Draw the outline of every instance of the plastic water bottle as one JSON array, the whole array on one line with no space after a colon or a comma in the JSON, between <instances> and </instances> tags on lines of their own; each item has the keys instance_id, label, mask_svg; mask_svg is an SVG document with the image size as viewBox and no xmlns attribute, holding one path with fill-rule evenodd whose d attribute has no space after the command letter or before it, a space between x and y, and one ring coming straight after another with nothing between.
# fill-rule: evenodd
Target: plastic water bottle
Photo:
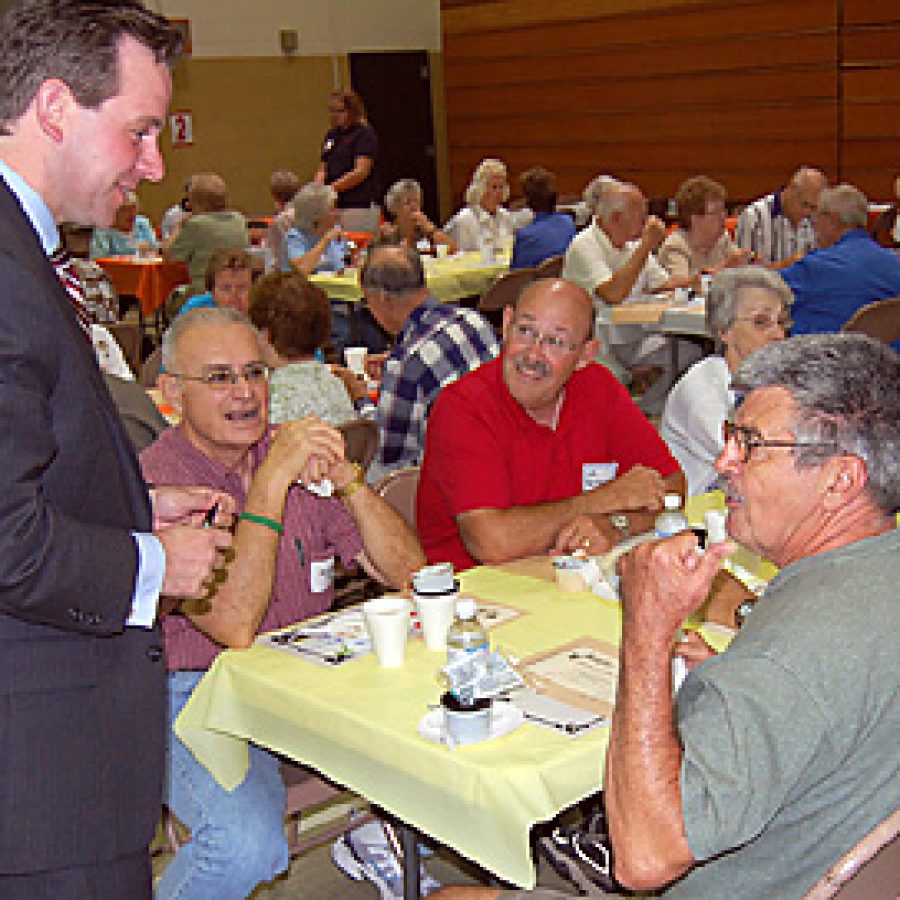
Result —
<instances>
[{"instance_id":1,"label":"plastic water bottle","mask_svg":"<svg viewBox=\"0 0 900 900\"><path fill-rule=\"evenodd\" d=\"M664 510L656 517L654 527L656 535L660 538L668 537L688 529L689 525L686 517L682 509L682 497L677 493L667 493L664 498Z\"/></svg>"},{"instance_id":2,"label":"plastic water bottle","mask_svg":"<svg viewBox=\"0 0 900 900\"><path fill-rule=\"evenodd\" d=\"M489 640L488 635L478 619L475 600L471 598L461 598L456 605L456 614L447 634L447 640L448 662L451 663L461 655L487 653L489 649Z\"/></svg>"}]
</instances>

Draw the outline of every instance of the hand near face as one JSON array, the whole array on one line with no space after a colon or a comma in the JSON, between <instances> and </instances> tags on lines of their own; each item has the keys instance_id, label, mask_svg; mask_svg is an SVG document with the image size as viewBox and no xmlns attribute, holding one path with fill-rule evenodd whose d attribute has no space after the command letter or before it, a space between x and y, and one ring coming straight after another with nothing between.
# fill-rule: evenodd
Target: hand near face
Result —
<instances>
[{"instance_id":1,"label":"hand near face","mask_svg":"<svg viewBox=\"0 0 900 900\"><path fill-rule=\"evenodd\" d=\"M265 477L271 477L285 492L290 484L298 480L308 483L319 482L337 461L344 459L344 440L340 432L326 423L312 416L303 419L287 422L280 425L264 462L259 471Z\"/></svg>"},{"instance_id":2,"label":"hand near face","mask_svg":"<svg viewBox=\"0 0 900 900\"><path fill-rule=\"evenodd\" d=\"M704 553L700 553L696 536L690 532L684 532L664 540L641 544L622 558L619 565L624 616L640 630L670 641L676 630L706 599L714 577L724 557L735 550L735 545L729 541L713 545Z\"/></svg>"},{"instance_id":3,"label":"hand near face","mask_svg":"<svg viewBox=\"0 0 900 900\"><path fill-rule=\"evenodd\" d=\"M434 226L425 214L419 210L411 214L411 218L418 230L427 237L429 235L434 231Z\"/></svg>"},{"instance_id":4,"label":"hand near face","mask_svg":"<svg viewBox=\"0 0 900 900\"><path fill-rule=\"evenodd\" d=\"M664 241L666 236L666 224L656 216L651 215L646 218L643 231L642 238L649 246L651 251L655 251Z\"/></svg>"},{"instance_id":5,"label":"hand near face","mask_svg":"<svg viewBox=\"0 0 900 900\"><path fill-rule=\"evenodd\" d=\"M235 509L234 497L221 491L203 487L164 486L152 488L150 494L153 513L153 527L155 531L176 525L188 525L199 526L206 523L205 518L211 507L216 506L215 522L209 523L219 528L230 528L233 522Z\"/></svg>"},{"instance_id":6,"label":"hand near face","mask_svg":"<svg viewBox=\"0 0 900 900\"><path fill-rule=\"evenodd\" d=\"M335 365L331 367L331 371L341 380L352 402L354 402L368 395L367 383L345 367Z\"/></svg>"},{"instance_id":7,"label":"hand near face","mask_svg":"<svg viewBox=\"0 0 900 900\"><path fill-rule=\"evenodd\" d=\"M616 544L621 536L606 516L579 515L560 530L553 547L550 552L554 554L569 554L580 549L591 555L595 555L606 552Z\"/></svg>"},{"instance_id":8,"label":"hand near face","mask_svg":"<svg viewBox=\"0 0 900 900\"><path fill-rule=\"evenodd\" d=\"M612 496L615 510L623 510L656 512L662 509L666 490L663 478L657 470L640 465L636 465L615 480L594 490L608 492L607 496Z\"/></svg>"}]
</instances>

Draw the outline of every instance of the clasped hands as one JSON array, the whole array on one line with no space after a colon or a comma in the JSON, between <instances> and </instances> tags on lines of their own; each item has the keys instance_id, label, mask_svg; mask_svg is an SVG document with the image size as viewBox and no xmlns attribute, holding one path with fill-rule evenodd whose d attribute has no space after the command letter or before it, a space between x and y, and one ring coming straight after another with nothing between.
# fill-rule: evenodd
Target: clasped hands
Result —
<instances>
[{"instance_id":1,"label":"clasped hands","mask_svg":"<svg viewBox=\"0 0 900 900\"><path fill-rule=\"evenodd\" d=\"M665 492L665 482L657 470L637 464L619 477L593 489L585 495L598 511L578 515L560 530L551 550L552 554L567 554L579 549L594 555L608 551L622 539L623 535L611 522L609 514L626 512L651 514L662 510Z\"/></svg>"},{"instance_id":2,"label":"clasped hands","mask_svg":"<svg viewBox=\"0 0 900 900\"><path fill-rule=\"evenodd\" d=\"M286 492L290 485L298 481L304 484L316 484L328 477L338 491L344 489L356 476L355 466L347 460L343 435L334 427L313 416L309 416L299 420L289 421L279 425L266 458L259 471L259 476L271 478L277 486Z\"/></svg>"}]
</instances>

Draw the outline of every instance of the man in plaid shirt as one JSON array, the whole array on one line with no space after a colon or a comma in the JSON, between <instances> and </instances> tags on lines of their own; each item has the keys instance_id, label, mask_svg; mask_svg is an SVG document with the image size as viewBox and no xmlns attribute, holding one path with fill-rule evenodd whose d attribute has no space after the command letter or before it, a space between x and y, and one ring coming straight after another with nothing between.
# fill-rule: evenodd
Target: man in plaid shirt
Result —
<instances>
[{"instance_id":1,"label":"man in plaid shirt","mask_svg":"<svg viewBox=\"0 0 900 900\"><path fill-rule=\"evenodd\" d=\"M428 293L421 259L417 251L403 245L379 245L372 249L362 273L362 283L367 303L373 315L386 331L396 336L395 346L384 363L377 409L367 400L358 400L357 407L363 415L374 415L379 431L378 451L369 471L371 481L393 469L419 464L423 454L427 416L441 388L499 354L499 345L492 326L475 311L439 301Z\"/></svg>"}]
</instances>

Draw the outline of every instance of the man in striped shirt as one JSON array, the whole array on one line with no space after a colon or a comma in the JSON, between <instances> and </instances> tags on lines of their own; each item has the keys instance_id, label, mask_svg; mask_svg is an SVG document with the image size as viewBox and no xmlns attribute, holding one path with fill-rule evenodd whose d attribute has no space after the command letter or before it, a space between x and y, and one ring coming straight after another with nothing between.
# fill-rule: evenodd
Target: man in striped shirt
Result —
<instances>
[{"instance_id":1,"label":"man in striped shirt","mask_svg":"<svg viewBox=\"0 0 900 900\"><path fill-rule=\"evenodd\" d=\"M801 167L793 175L788 185L747 205L738 218L736 236L738 247L752 250L755 260L780 269L798 259L817 246L815 232L810 218L816 210L819 196L828 183L824 173L815 168Z\"/></svg>"}]
</instances>

